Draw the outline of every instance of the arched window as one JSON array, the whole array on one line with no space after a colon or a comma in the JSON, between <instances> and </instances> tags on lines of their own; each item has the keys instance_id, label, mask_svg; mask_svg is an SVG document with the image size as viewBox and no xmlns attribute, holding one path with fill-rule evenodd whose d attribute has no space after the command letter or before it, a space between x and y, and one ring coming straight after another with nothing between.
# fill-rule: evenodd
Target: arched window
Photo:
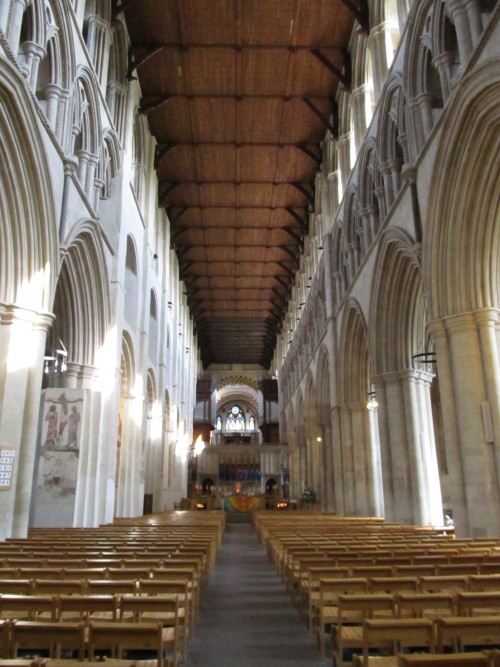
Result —
<instances>
[{"instance_id":1,"label":"arched window","mask_svg":"<svg viewBox=\"0 0 500 667\"><path fill-rule=\"evenodd\" d=\"M156 296L154 290L151 290L150 295L150 313L149 336L149 354L150 358L154 363L157 359L158 339L158 325L157 302Z\"/></svg>"},{"instance_id":2,"label":"arched window","mask_svg":"<svg viewBox=\"0 0 500 667\"><path fill-rule=\"evenodd\" d=\"M255 430L255 417L252 415L250 415L248 422L248 430Z\"/></svg>"},{"instance_id":3,"label":"arched window","mask_svg":"<svg viewBox=\"0 0 500 667\"><path fill-rule=\"evenodd\" d=\"M138 278L137 257L134 243L131 236L127 236L127 245L125 269L125 317L130 325L134 326L136 324L137 314L138 282Z\"/></svg>"},{"instance_id":4,"label":"arched window","mask_svg":"<svg viewBox=\"0 0 500 667\"><path fill-rule=\"evenodd\" d=\"M217 415L216 420L216 430L221 431L222 429L222 419L220 415Z\"/></svg>"},{"instance_id":5,"label":"arched window","mask_svg":"<svg viewBox=\"0 0 500 667\"><path fill-rule=\"evenodd\" d=\"M235 405L230 408L229 413L226 420L226 430L231 431L240 431L245 430L245 420L243 412L239 406Z\"/></svg>"}]
</instances>

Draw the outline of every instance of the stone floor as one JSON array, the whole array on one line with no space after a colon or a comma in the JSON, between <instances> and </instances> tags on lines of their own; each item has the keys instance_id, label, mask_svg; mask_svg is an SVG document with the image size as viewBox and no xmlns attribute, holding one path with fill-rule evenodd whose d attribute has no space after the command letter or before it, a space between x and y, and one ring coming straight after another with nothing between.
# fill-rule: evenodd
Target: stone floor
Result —
<instances>
[{"instance_id":1,"label":"stone floor","mask_svg":"<svg viewBox=\"0 0 500 667\"><path fill-rule=\"evenodd\" d=\"M202 598L202 609L189 644L186 667L303 667L308 665L331 666L332 659L321 659L312 636L308 631L296 608L291 605L290 598L250 524L228 524L216 564Z\"/></svg>"}]
</instances>

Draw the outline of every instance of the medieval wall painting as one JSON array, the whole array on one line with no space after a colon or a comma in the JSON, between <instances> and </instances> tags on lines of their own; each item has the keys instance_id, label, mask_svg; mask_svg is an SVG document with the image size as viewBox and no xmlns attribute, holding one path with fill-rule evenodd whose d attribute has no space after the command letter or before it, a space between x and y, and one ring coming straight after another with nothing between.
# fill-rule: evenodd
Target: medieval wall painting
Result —
<instances>
[{"instance_id":1,"label":"medieval wall painting","mask_svg":"<svg viewBox=\"0 0 500 667\"><path fill-rule=\"evenodd\" d=\"M40 451L37 484L37 495L34 520L34 525L39 526L49 525L56 526L73 525L73 520L81 443L82 424L84 415L84 389L48 389L43 392L40 419Z\"/></svg>"}]
</instances>

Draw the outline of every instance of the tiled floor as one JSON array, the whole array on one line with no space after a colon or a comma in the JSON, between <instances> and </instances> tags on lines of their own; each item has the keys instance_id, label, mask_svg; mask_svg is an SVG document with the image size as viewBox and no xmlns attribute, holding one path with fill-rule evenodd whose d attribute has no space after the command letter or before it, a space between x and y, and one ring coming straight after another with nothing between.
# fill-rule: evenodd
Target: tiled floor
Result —
<instances>
[{"instance_id":1,"label":"tiled floor","mask_svg":"<svg viewBox=\"0 0 500 667\"><path fill-rule=\"evenodd\" d=\"M186 667L303 667L309 665L332 666L332 659L321 659L312 636L308 631L296 608L291 605L290 598L250 524L228 524L214 570L202 598L202 609L190 642Z\"/></svg>"}]
</instances>

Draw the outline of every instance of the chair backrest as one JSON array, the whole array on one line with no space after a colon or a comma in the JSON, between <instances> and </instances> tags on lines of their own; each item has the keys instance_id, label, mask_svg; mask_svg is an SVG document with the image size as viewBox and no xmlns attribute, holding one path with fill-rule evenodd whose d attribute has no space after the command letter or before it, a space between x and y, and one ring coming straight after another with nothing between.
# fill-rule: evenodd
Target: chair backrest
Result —
<instances>
[{"instance_id":1,"label":"chair backrest","mask_svg":"<svg viewBox=\"0 0 500 667\"><path fill-rule=\"evenodd\" d=\"M443 652L443 650L451 646L456 651L463 651L468 646L496 646L500 645L500 616L480 616L474 617L459 616L455 617L440 617L435 620L437 631L437 652Z\"/></svg>"},{"instance_id":2,"label":"chair backrest","mask_svg":"<svg viewBox=\"0 0 500 667\"><path fill-rule=\"evenodd\" d=\"M56 616L56 612L55 597L48 595L0 595L0 617L4 619L14 619L35 620L43 613L48 614L51 620L55 620Z\"/></svg>"},{"instance_id":3,"label":"chair backrest","mask_svg":"<svg viewBox=\"0 0 500 667\"><path fill-rule=\"evenodd\" d=\"M11 594L28 595L34 593L34 584L33 580L29 579L0 579L0 594Z\"/></svg>"},{"instance_id":4,"label":"chair backrest","mask_svg":"<svg viewBox=\"0 0 500 667\"><path fill-rule=\"evenodd\" d=\"M99 595L132 594L137 593L137 583L134 579L124 580L90 579L86 581L85 590L86 594Z\"/></svg>"},{"instance_id":5,"label":"chair backrest","mask_svg":"<svg viewBox=\"0 0 500 667\"><path fill-rule=\"evenodd\" d=\"M163 628L162 623L125 623L121 622L111 623L104 623L90 622L88 626L88 654L89 660L95 660L101 651L110 651L113 658L122 658L124 650L138 650L154 654L157 661L157 667L163 667L164 653Z\"/></svg>"},{"instance_id":6,"label":"chair backrest","mask_svg":"<svg viewBox=\"0 0 500 667\"><path fill-rule=\"evenodd\" d=\"M472 616L476 613L492 615L493 614L500 614L500 591L462 591L457 594L457 615L468 615Z\"/></svg>"},{"instance_id":7,"label":"chair backrest","mask_svg":"<svg viewBox=\"0 0 500 667\"><path fill-rule=\"evenodd\" d=\"M14 621L11 626L11 655L16 658L19 651L48 651L50 657L59 658L62 651L73 651L81 661L83 659L85 636L83 623L67 623L32 621Z\"/></svg>"},{"instance_id":8,"label":"chair backrest","mask_svg":"<svg viewBox=\"0 0 500 667\"><path fill-rule=\"evenodd\" d=\"M397 615L401 618L405 616L435 618L441 615L452 615L456 614L456 599L454 594L448 591L433 593L424 593L402 592L396 595L395 602Z\"/></svg>"},{"instance_id":9,"label":"chair backrest","mask_svg":"<svg viewBox=\"0 0 500 667\"><path fill-rule=\"evenodd\" d=\"M45 594L60 595L83 594L85 585L83 580L62 580L38 579L34 581L34 591L38 594Z\"/></svg>"},{"instance_id":10,"label":"chair backrest","mask_svg":"<svg viewBox=\"0 0 500 667\"><path fill-rule=\"evenodd\" d=\"M488 658L484 653L472 652L466 653L445 654L425 655L427 654L401 655L398 656L398 667L488 667L490 663Z\"/></svg>"},{"instance_id":11,"label":"chair backrest","mask_svg":"<svg viewBox=\"0 0 500 667\"><path fill-rule=\"evenodd\" d=\"M63 623L66 617L70 616L72 620L75 614L79 616L79 620L84 621L90 618L92 614L101 613L108 615L110 620L116 620L118 615L118 597L115 595L62 595L56 597L57 619Z\"/></svg>"},{"instance_id":12,"label":"chair backrest","mask_svg":"<svg viewBox=\"0 0 500 667\"><path fill-rule=\"evenodd\" d=\"M429 619L410 619L388 618L386 619L365 619L363 623L363 653L365 664L369 664L367 661L370 649L378 649L385 652L389 651L393 655L409 647L416 648L424 648L434 653L435 648L434 631L433 622Z\"/></svg>"}]
</instances>

